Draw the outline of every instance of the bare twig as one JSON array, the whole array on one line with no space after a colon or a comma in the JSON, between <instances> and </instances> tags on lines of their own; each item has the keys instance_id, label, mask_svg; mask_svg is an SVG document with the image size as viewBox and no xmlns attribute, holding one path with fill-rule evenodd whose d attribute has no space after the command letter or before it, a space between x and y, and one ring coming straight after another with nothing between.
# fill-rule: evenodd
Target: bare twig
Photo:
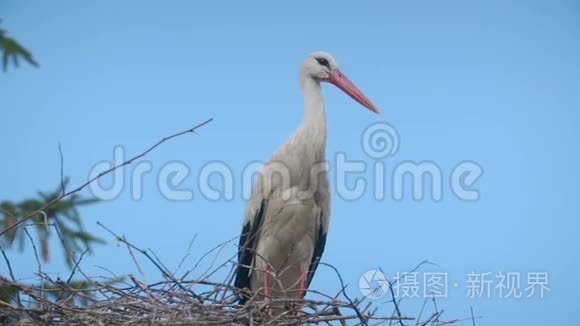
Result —
<instances>
[{"instance_id":1,"label":"bare twig","mask_svg":"<svg viewBox=\"0 0 580 326\"><path fill-rule=\"evenodd\" d=\"M358 317L361 324L364 325L368 325L367 320L360 311L354 302L353 302L345 291L346 287L343 280L341 275L337 268L327 263L321 262L318 264L323 265L329 267L334 270L339 279L339 281L341 285L341 291L343 295L348 302L350 303L351 307L355 312Z\"/></svg>"},{"instance_id":2,"label":"bare twig","mask_svg":"<svg viewBox=\"0 0 580 326\"><path fill-rule=\"evenodd\" d=\"M120 237L111 230L99 222L96 223L117 238L117 240L124 243L129 247L137 251L143 255L161 272L163 276L169 279L184 290L190 293L190 295L199 300L200 300L200 297L192 291L188 290L182 286L180 282L167 270L161 266L158 262L153 259L146 250L137 247L128 241L124 237Z\"/></svg>"},{"instance_id":3,"label":"bare twig","mask_svg":"<svg viewBox=\"0 0 580 326\"><path fill-rule=\"evenodd\" d=\"M6 228L0 233L0 237L11 230L16 228L31 218L35 216L47 208L50 207L64 198L80 191L98 179L124 166L128 165L145 156L163 143L176 137L189 133L195 133L196 130L209 123L214 119L211 118L193 127L188 129L163 138L143 152L135 156L128 160L114 166L106 170L91 178L81 185L74 189L64 193L48 202L42 207L33 212L27 216L22 218Z\"/></svg>"},{"instance_id":4,"label":"bare twig","mask_svg":"<svg viewBox=\"0 0 580 326\"><path fill-rule=\"evenodd\" d=\"M0 246L0 250L5 261L9 272L9 274L13 282L17 282L16 281L12 267L10 261L6 255L6 254L2 246ZM20 298L20 293L17 289L16 293L16 297L19 307L22 307L21 296Z\"/></svg>"},{"instance_id":5,"label":"bare twig","mask_svg":"<svg viewBox=\"0 0 580 326\"><path fill-rule=\"evenodd\" d=\"M64 177L64 157L60 141L58 144L58 149L60 161L60 176L61 190L61 194L65 194L66 192L65 182Z\"/></svg>"}]
</instances>

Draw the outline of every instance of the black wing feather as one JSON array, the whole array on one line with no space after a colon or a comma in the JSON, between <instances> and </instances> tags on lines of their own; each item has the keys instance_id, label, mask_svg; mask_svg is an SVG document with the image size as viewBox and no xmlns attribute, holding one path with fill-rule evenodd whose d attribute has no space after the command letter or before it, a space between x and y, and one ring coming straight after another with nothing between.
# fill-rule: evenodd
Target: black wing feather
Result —
<instances>
[{"instance_id":1,"label":"black wing feather","mask_svg":"<svg viewBox=\"0 0 580 326\"><path fill-rule=\"evenodd\" d=\"M322 218L322 210L318 220L319 225L318 226L318 232L314 249L312 259L310 264L306 286L308 288L311 283L317 268L325 247L327 234L323 229Z\"/></svg>"},{"instance_id":2,"label":"black wing feather","mask_svg":"<svg viewBox=\"0 0 580 326\"><path fill-rule=\"evenodd\" d=\"M248 299L247 293L243 293L250 291L250 270L252 262L254 258L254 253L255 243L257 243L257 233L261 225L265 207L265 200L262 200L260 207L256 214L252 224L252 220L248 221L243 227L239 242L238 261L235 283L234 282L235 287L241 290L239 302L242 306Z\"/></svg>"}]
</instances>

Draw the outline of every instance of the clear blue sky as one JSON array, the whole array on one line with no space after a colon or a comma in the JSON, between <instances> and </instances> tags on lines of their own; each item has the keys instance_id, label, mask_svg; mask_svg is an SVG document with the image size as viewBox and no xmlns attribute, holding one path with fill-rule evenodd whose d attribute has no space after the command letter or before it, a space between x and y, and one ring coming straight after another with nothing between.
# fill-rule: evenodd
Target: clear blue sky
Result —
<instances>
[{"instance_id":1,"label":"clear blue sky","mask_svg":"<svg viewBox=\"0 0 580 326\"><path fill-rule=\"evenodd\" d=\"M446 179L457 162L475 160L485 171L476 184L482 198L476 202L461 202L445 187L442 201L376 200L369 194L351 202L333 197L331 228L323 260L339 268L353 296L358 294L358 279L365 271L379 267L388 274L407 271L426 258L438 264L421 269L449 273L449 298L440 300L448 318L468 316L470 305L483 318L477 325L568 325L580 323L577 300L580 253L578 210L580 115L580 4L576 1L380 1L357 4L295 1L283 4L214 1L199 5L189 1L8 1L0 2L2 27L32 50L42 67L11 70L0 78L2 160L0 198L18 200L35 195L37 190L52 189L59 183L58 141L63 145L66 173L75 185L85 181L92 165L111 158L114 146L122 145L129 155L137 153L160 138L213 116L214 121L195 136L185 136L163 146L147 157L155 171L144 179L144 196L139 202L131 199L128 185L120 197L81 211L87 229L110 241L84 260L85 269L97 276L104 273L93 265L104 266L119 274L137 273L125 249L95 224L97 220L141 246L153 249L169 266L176 267L194 234L198 235L185 269L212 246L238 235L244 204L238 193L232 201L210 201L199 195L195 178L203 165L215 159L227 163L238 176L250 161L265 159L301 120L302 102L296 80L298 67L306 53L321 49L331 52L351 79L356 82L382 111L380 117L369 113L332 87L324 86L329 126L328 155L345 152L349 158L374 163L360 147L360 135L368 124L386 120L399 131L400 150L386 161L388 167L404 161L432 161L440 165ZM528 272L548 272L550 290L543 299L474 299L466 298L466 275L470 272L519 272L524 280ZM187 202L168 201L157 191L155 173L170 160L190 165L192 173L184 185L194 189L195 198ZM10 251L16 273L21 277L33 275L35 263L29 250L22 255ZM332 271L321 267L312 287L332 293L339 289ZM68 275L60 254L53 250L54 257L46 269L56 275ZM402 304L404 314L415 315L422 301L410 298ZM153 267L143 261L148 282L160 278ZM219 257L224 260L236 251L229 245ZM390 313L391 305L384 304L383 313Z\"/></svg>"}]
</instances>

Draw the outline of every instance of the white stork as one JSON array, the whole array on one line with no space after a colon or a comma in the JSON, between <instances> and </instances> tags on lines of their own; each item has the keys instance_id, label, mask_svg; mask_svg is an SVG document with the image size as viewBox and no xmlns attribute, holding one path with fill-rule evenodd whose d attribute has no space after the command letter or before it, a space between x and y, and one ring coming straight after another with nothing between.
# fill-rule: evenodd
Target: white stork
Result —
<instances>
[{"instance_id":1,"label":"white stork","mask_svg":"<svg viewBox=\"0 0 580 326\"><path fill-rule=\"evenodd\" d=\"M324 249L329 224L330 210L330 194L325 165L326 123L325 110L320 83L328 82L336 86L371 111L378 113L377 109L353 83L340 71L334 58L326 52L318 51L307 56L300 68L299 82L304 98L304 118L294 133L276 151L264 165L253 188L251 197L246 205L241 235L239 243L238 265L235 286L242 291L240 295L240 304L244 304L252 293L258 291L258 295L269 299L284 298L302 298L311 282Z\"/></svg>"}]
</instances>

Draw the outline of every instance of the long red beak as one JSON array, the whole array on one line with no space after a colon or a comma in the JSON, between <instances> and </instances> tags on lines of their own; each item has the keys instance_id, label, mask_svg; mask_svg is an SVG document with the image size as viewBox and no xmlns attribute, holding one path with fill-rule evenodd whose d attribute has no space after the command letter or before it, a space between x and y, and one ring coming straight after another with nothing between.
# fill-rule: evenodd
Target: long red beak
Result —
<instances>
[{"instance_id":1,"label":"long red beak","mask_svg":"<svg viewBox=\"0 0 580 326\"><path fill-rule=\"evenodd\" d=\"M376 107L348 78L337 69L331 71L329 76L328 81L329 82L336 86L347 94L352 98L370 110L376 113L379 113L379 111Z\"/></svg>"}]
</instances>

